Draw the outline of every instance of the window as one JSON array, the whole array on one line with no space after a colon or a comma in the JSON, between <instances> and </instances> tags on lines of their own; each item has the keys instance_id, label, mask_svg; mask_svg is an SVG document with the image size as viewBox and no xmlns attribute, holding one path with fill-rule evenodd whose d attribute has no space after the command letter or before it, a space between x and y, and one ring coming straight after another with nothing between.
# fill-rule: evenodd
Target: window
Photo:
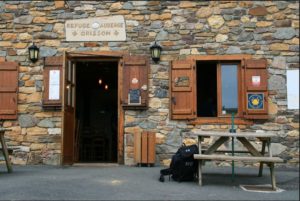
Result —
<instances>
[{"instance_id":1,"label":"window","mask_svg":"<svg viewBox=\"0 0 300 201\"><path fill-rule=\"evenodd\" d=\"M240 96L238 92L239 88L240 64L238 63L231 63L212 61L198 61L196 69L197 77L196 81L197 83L197 117L214 117L227 116L232 114L237 115L240 113L239 107L239 102Z\"/></svg>"},{"instance_id":2,"label":"window","mask_svg":"<svg viewBox=\"0 0 300 201\"><path fill-rule=\"evenodd\" d=\"M171 69L171 95L170 99L171 111L171 119L201 120L206 119L210 120L205 122L215 123L230 122L231 115L234 114L237 119L267 119L268 115L267 110L268 106L267 79L267 72L266 70L267 64L265 59L255 60L251 60L249 55L224 55L220 56L193 56L188 59L173 61Z\"/></svg>"}]
</instances>

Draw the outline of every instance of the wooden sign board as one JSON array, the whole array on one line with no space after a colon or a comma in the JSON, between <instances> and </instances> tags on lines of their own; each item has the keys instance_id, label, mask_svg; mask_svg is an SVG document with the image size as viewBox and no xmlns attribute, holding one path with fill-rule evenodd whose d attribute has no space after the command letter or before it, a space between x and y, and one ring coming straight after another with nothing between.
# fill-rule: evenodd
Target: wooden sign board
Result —
<instances>
[{"instance_id":1,"label":"wooden sign board","mask_svg":"<svg viewBox=\"0 0 300 201\"><path fill-rule=\"evenodd\" d=\"M139 89L130 89L128 95L128 105L141 105L141 93Z\"/></svg>"},{"instance_id":2,"label":"wooden sign board","mask_svg":"<svg viewBox=\"0 0 300 201\"><path fill-rule=\"evenodd\" d=\"M52 57L48 57L45 59L43 75L44 77L44 81L43 86L44 84L43 95L43 107L61 107L62 101L62 76L62 67L63 57L61 56L56 56Z\"/></svg>"}]
</instances>

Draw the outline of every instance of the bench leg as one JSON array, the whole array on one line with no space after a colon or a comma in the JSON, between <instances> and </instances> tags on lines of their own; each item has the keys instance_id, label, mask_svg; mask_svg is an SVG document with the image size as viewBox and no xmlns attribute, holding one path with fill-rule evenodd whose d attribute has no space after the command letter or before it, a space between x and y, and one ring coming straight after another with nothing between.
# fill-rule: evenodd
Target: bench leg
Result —
<instances>
[{"instance_id":1,"label":"bench leg","mask_svg":"<svg viewBox=\"0 0 300 201\"><path fill-rule=\"evenodd\" d=\"M199 186L202 186L202 160L198 160L198 182Z\"/></svg>"},{"instance_id":2,"label":"bench leg","mask_svg":"<svg viewBox=\"0 0 300 201\"><path fill-rule=\"evenodd\" d=\"M275 190L276 190L276 183L275 174L274 167L274 163L270 163L270 171L271 175L272 189Z\"/></svg>"},{"instance_id":3,"label":"bench leg","mask_svg":"<svg viewBox=\"0 0 300 201\"><path fill-rule=\"evenodd\" d=\"M263 164L265 163L261 162L260 163L259 172L258 176L261 177L263 172ZM265 153L266 141L263 141L262 146L261 154L264 155Z\"/></svg>"},{"instance_id":4,"label":"bench leg","mask_svg":"<svg viewBox=\"0 0 300 201\"><path fill-rule=\"evenodd\" d=\"M12 171L12 167L9 159L9 155L8 153L6 144L4 140L4 135L0 135L0 139L3 153L6 163L8 173L11 173Z\"/></svg>"}]
</instances>

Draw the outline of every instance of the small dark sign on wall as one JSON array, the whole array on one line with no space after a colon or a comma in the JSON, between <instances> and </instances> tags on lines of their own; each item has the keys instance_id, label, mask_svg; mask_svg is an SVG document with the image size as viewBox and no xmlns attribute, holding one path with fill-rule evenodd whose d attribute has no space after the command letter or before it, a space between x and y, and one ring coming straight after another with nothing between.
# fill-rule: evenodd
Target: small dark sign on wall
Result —
<instances>
[{"instance_id":1,"label":"small dark sign on wall","mask_svg":"<svg viewBox=\"0 0 300 201\"><path fill-rule=\"evenodd\" d=\"M141 93L139 89L130 89L128 95L128 105L141 105Z\"/></svg>"}]
</instances>

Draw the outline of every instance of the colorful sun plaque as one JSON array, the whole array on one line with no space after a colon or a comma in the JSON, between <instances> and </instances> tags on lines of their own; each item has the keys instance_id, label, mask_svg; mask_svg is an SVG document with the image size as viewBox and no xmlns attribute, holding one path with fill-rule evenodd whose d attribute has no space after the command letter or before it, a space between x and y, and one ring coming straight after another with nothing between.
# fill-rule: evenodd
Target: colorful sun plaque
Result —
<instances>
[{"instance_id":1,"label":"colorful sun plaque","mask_svg":"<svg viewBox=\"0 0 300 201\"><path fill-rule=\"evenodd\" d=\"M247 108L250 109L260 110L264 109L264 93L248 93L247 96Z\"/></svg>"}]
</instances>

